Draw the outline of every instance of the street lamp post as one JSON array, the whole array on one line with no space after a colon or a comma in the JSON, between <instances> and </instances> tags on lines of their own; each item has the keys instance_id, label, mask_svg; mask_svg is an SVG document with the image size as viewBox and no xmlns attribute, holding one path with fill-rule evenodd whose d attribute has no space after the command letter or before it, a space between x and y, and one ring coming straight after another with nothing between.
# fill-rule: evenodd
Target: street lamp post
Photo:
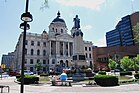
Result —
<instances>
[{"instance_id":1,"label":"street lamp post","mask_svg":"<svg viewBox=\"0 0 139 93\"><path fill-rule=\"evenodd\" d=\"M25 14L24 12L21 16L21 20L25 22L20 24L20 28L24 30L23 35L23 40L22 53L22 58L21 71L21 88L20 93L24 93L24 69L25 55L25 49L26 35L26 30L29 30L30 28L29 24L26 23L29 22L33 21L32 15L28 12L28 10L29 0L26 0L26 5Z\"/></svg>"}]
</instances>

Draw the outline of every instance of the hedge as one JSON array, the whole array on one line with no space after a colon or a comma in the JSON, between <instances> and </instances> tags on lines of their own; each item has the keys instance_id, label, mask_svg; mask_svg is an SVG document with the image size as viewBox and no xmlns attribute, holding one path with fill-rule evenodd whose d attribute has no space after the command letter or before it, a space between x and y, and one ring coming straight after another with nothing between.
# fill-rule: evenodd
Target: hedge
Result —
<instances>
[{"instance_id":1,"label":"hedge","mask_svg":"<svg viewBox=\"0 0 139 93\"><path fill-rule=\"evenodd\" d=\"M133 76L137 79L139 79L139 73L137 73Z\"/></svg>"},{"instance_id":2,"label":"hedge","mask_svg":"<svg viewBox=\"0 0 139 93\"><path fill-rule=\"evenodd\" d=\"M24 75L24 84L31 84L38 83L39 79L39 77L27 75ZM17 80L17 81L21 82L21 76L16 76Z\"/></svg>"},{"instance_id":3,"label":"hedge","mask_svg":"<svg viewBox=\"0 0 139 93\"><path fill-rule=\"evenodd\" d=\"M104 75L97 75L94 77L94 81L98 84L96 85L105 86L117 86L118 84L118 78L116 76Z\"/></svg>"},{"instance_id":4,"label":"hedge","mask_svg":"<svg viewBox=\"0 0 139 93\"><path fill-rule=\"evenodd\" d=\"M106 75L106 71L99 71L98 74L105 75Z\"/></svg>"},{"instance_id":5,"label":"hedge","mask_svg":"<svg viewBox=\"0 0 139 93\"><path fill-rule=\"evenodd\" d=\"M132 72L128 71L124 72L120 72L120 76L131 75L132 75Z\"/></svg>"}]
</instances>

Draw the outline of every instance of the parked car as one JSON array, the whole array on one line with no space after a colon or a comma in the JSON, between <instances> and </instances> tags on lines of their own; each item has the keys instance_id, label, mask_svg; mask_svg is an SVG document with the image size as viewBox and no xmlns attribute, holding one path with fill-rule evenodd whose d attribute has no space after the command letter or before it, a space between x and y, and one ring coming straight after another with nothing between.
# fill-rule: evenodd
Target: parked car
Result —
<instances>
[{"instance_id":1,"label":"parked car","mask_svg":"<svg viewBox=\"0 0 139 93\"><path fill-rule=\"evenodd\" d=\"M10 71L9 74L9 76L13 76L20 75L20 73L16 71Z\"/></svg>"},{"instance_id":2,"label":"parked car","mask_svg":"<svg viewBox=\"0 0 139 93\"><path fill-rule=\"evenodd\" d=\"M24 70L24 74L30 75L34 75L34 73L29 70Z\"/></svg>"}]
</instances>

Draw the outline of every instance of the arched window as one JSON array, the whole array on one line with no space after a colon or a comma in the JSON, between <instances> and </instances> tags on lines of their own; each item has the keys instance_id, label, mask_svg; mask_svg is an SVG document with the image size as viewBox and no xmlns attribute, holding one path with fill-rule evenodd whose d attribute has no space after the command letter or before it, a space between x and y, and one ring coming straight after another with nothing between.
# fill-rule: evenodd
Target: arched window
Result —
<instances>
[{"instance_id":1,"label":"arched window","mask_svg":"<svg viewBox=\"0 0 139 93\"><path fill-rule=\"evenodd\" d=\"M31 55L35 54L34 53L34 50L32 48L31 50Z\"/></svg>"},{"instance_id":2,"label":"arched window","mask_svg":"<svg viewBox=\"0 0 139 93\"><path fill-rule=\"evenodd\" d=\"M46 56L46 50L43 50L43 56Z\"/></svg>"},{"instance_id":3,"label":"arched window","mask_svg":"<svg viewBox=\"0 0 139 93\"><path fill-rule=\"evenodd\" d=\"M55 59L52 59L52 64L55 64Z\"/></svg>"},{"instance_id":4,"label":"arched window","mask_svg":"<svg viewBox=\"0 0 139 93\"><path fill-rule=\"evenodd\" d=\"M38 48L37 53L37 55L40 55L40 50Z\"/></svg>"}]
</instances>

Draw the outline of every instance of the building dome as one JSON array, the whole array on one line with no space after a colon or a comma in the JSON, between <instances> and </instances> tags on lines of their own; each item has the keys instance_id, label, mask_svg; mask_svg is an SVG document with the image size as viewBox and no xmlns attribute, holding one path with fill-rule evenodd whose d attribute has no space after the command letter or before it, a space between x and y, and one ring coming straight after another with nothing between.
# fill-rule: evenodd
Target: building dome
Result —
<instances>
[{"instance_id":1,"label":"building dome","mask_svg":"<svg viewBox=\"0 0 139 93\"><path fill-rule=\"evenodd\" d=\"M60 12L58 10L57 17L51 22L61 22L65 23L65 21L61 18L60 17Z\"/></svg>"}]
</instances>

